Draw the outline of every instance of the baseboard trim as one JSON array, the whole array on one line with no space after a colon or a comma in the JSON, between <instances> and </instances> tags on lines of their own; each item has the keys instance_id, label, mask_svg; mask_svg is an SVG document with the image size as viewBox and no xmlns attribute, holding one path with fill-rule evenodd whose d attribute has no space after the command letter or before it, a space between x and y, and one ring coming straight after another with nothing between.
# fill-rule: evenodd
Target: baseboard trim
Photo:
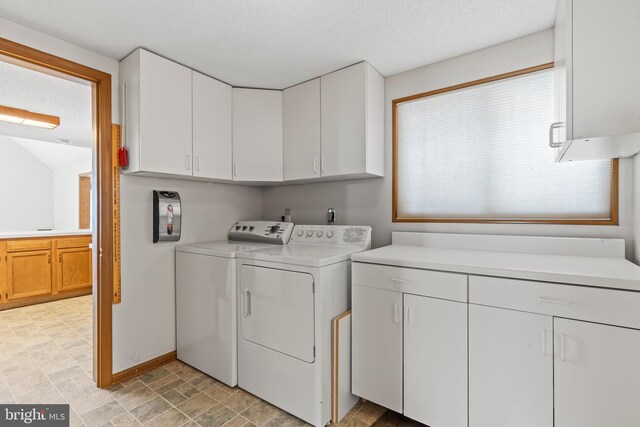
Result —
<instances>
[{"instance_id":1,"label":"baseboard trim","mask_svg":"<svg viewBox=\"0 0 640 427\"><path fill-rule=\"evenodd\" d=\"M23 299L13 300L0 305L0 311L23 307L33 305L60 300L74 298L79 296L92 295L92 287L88 287L74 290L65 291L55 294L44 295L42 296L27 297Z\"/></svg>"},{"instance_id":2,"label":"baseboard trim","mask_svg":"<svg viewBox=\"0 0 640 427\"><path fill-rule=\"evenodd\" d=\"M117 384L140 375L177 359L177 355L176 350L139 364L119 372L113 374L112 379L112 384Z\"/></svg>"}]
</instances>

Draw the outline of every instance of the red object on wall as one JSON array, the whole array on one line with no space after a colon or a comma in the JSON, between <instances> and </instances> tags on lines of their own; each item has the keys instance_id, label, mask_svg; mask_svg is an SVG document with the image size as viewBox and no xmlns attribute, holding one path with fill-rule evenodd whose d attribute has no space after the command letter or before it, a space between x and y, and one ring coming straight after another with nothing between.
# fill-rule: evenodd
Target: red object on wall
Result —
<instances>
[{"instance_id":1,"label":"red object on wall","mask_svg":"<svg viewBox=\"0 0 640 427\"><path fill-rule=\"evenodd\" d=\"M119 165L122 169L128 167L128 155L127 150L125 147L121 147L118 153Z\"/></svg>"}]
</instances>

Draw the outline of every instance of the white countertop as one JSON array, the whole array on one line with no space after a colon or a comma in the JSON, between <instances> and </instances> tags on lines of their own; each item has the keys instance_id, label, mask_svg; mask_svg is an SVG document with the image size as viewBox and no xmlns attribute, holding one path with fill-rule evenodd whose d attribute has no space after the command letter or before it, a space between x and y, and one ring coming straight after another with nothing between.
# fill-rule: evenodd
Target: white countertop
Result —
<instances>
[{"instance_id":1,"label":"white countertop","mask_svg":"<svg viewBox=\"0 0 640 427\"><path fill-rule=\"evenodd\" d=\"M399 244L395 244L385 247L352 255L352 261L359 262L480 275L514 278L628 290L640 291L640 267L622 258L612 258L585 256L575 256L460 249L449 249Z\"/></svg>"},{"instance_id":2,"label":"white countertop","mask_svg":"<svg viewBox=\"0 0 640 427\"><path fill-rule=\"evenodd\" d=\"M85 230L58 230L36 231L30 231L0 232L0 239L26 238L39 237L65 236L80 235L89 235L93 232L90 230L83 229Z\"/></svg>"}]
</instances>

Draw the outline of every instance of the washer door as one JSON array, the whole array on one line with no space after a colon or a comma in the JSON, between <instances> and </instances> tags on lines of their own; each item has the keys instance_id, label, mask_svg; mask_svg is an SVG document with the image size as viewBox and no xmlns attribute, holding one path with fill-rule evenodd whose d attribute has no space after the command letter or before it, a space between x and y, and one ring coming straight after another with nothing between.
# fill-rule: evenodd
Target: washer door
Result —
<instances>
[{"instance_id":1,"label":"washer door","mask_svg":"<svg viewBox=\"0 0 640 427\"><path fill-rule=\"evenodd\" d=\"M315 358L314 349L315 344L314 317L314 293L313 278L312 274L247 265L242 265L240 270L241 324L241 333L243 339L312 364Z\"/></svg>"}]
</instances>

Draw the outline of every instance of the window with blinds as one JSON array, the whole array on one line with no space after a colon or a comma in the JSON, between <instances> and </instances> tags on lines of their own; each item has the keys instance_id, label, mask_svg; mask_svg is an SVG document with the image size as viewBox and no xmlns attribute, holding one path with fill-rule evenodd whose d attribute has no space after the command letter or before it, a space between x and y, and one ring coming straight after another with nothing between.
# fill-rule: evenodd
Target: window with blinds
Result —
<instances>
[{"instance_id":1,"label":"window with blinds","mask_svg":"<svg viewBox=\"0 0 640 427\"><path fill-rule=\"evenodd\" d=\"M543 66L423 94L394 101L394 194L393 219L397 222L529 222L576 224L617 224L617 168L617 161L591 161L568 163L554 163L556 152L548 144L549 127L558 117L556 94L559 89L555 69Z\"/></svg>"}]
</instances>

